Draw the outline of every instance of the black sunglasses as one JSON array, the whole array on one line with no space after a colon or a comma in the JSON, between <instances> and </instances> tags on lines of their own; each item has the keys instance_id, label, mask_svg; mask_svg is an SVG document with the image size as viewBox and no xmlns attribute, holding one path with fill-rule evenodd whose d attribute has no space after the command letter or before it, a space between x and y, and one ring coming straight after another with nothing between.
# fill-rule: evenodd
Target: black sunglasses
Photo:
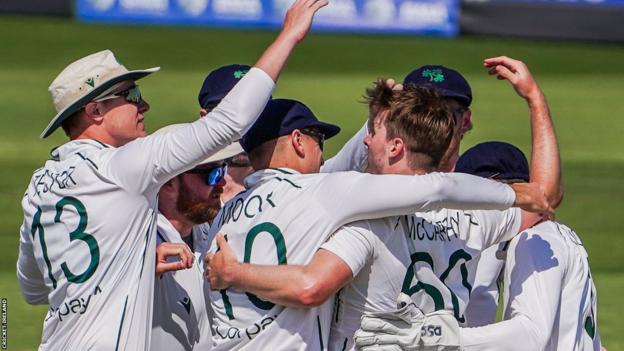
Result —
<instances>
[{"instance_id":1,"label":"black sunglasses","mask_svg":"<svg viewBox=\"0 0 624 351\"><path fill-rule=\"evenodd\" d=\"M300 131L302 134L310 136L316 138L321 151L323 150L325 138L325 134L319 131L314 130L310 129L301 129Z\"/></svg>"},{"instance_id":2,"label":"black sunglasses","mask_svg":"<svg viewBox=\"0 0 624 351\"><path fill-rule=\"evenodd\" d=\"M198 174L204 175L205 179L206 185L213 186L217 185L225 176L227 172L227 164L211 168L204 169L200 168L192 169L184 173Z\"/></svg>"},{"instance_id":3,"label":"black sunglasses","mask_svg":"<svg viewBox=\"0 0 624 351\"><path fill-rule=\"evenodd\" d=\"M119 97L124 97L127 102L139 105L142 100L142 96L138 85L134 85L126 89L118 92L112 93L109 95L99 98L93 101L98 102L113 99Z\"/></svg>"}]
</instances>

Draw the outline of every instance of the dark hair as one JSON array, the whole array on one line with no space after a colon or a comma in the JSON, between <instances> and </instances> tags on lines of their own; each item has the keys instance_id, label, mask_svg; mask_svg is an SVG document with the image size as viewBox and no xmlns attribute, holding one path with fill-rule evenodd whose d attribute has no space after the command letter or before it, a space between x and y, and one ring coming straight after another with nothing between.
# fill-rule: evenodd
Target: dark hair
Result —
<instances>
[{"instance_id":1,"label":"dark hair","mask_svg":"<svg viewBox=\"0 0 624 351\"><path fill-rule=\"evenodd\" d=\"M384 125L386 127L388 139L397 138L402 139L408 150L408 160L411 167L422 166L437 167L448 148L454 134L455 122L453 115L444 99L433 87L408 85L402 90L393 90L388 87L384 79L378 79L372 88L367 89L365 97L369 107L369 131L374 134L374 121L385 112ZM430 161L429 165L418 165L417 162L422 162L425 155Z\"/></svg>"},{"instance_id":2,"label":"dark hair","mask_svg":"<svg viewBox=\"0 0 624 351\"><path fill-rule=\"evenodd\" d=\"M80 119L80 115L83 113L84 109L82 109L82 108L72 114L68 117L61 123L61 127L66 135L66 136L71 138L71 132L79 123Z\"/></svg>"}]
</instances>

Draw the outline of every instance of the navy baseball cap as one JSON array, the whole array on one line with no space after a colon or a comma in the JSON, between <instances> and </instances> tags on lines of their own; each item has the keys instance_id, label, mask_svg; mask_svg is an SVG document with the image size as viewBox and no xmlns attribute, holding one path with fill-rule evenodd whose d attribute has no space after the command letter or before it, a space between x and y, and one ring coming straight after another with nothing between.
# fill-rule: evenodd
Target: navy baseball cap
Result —
<instances>
[{"instance_id":1,"label":"navy baseball cap","mask_svg":"<svg viewBox=\"0 0 624 351\"><path fill-rule=\"evenodd\" d=\"M486 178L501 180L523 180L529 183L529 165L527 159L522 151L514 145L503 142L492 141L478 144L463 153L457 162L455 172L466 173Z\"/></svg>"},{"instance_id":2,"label":"navy baseball cap","mask_svg":"<svg viewBox=\"0 0 624 351\"><path fill-rule=\"evenodd\" d=\"M205 108L212 103L222 100L229 92L251 68L249 65L233 64L231 65L224 66L210 72L204 81L198 95L198 100L201 107Z\"/></svg>"},{"instance_id":3,"label":"navy baseball cap","mask_svg":"<svg viewBox=\"0 0 624 351\"><path fill-rule=\"evenodd\" d=\"M472 99L472 94L471 87L463 76L457 71L441 65L426 65L414 70L405 77L403 85L412 84L419 86L435 86L443 97L454 98L462 102L467 106L470 106Z\"/></svg>"},{"instance_id":4,"label":"navy baseball cap","mask_svg":"<svg viewBox=\"0 0 624 351\"><path fill-rule=\"evenodd\" d=\"M340 129L338 126L319 121L310 109L302 103L298 101L289 99L271 99L267 104L264 110L248 132L241 138L240 142L244 150L248 152L268 141L289 134L295 129L316 128L320 132L324 134L326 140L339 133Z\"/></svg>"}]
</instances>

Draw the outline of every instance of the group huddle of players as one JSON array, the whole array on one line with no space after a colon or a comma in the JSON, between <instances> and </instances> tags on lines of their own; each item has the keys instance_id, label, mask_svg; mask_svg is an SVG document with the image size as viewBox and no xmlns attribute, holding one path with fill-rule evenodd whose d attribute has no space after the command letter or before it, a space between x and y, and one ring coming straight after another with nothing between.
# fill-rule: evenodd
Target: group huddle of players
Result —
<instances>
[{"instance_id":1,"label":"group huddle of players","mask_svg":"<svg viewBox=\"0 0 624 351\"><path fill-rule=\"evenodd\" d=\"M323 160L323 142L339 133L339 126L320 121L302 101L270 96L282 69L294 48L307 34L315 13L328 3L323 0L296 0L287 13L282 31L253 67L232 64L210 72L199 93L200 118L192 123L168 126L148 136L144 129L144 113L150 109L135 82L159 69L126 70L108 49L79 59L62 71L49 87L57 113L41 135L46 138L60 126L71 140L51 151L51 159L35 171L22 202L24 212L17 273L23 295L30 304L49 304L39 350L600 350L602 346L596 322L597 298L586 252L574 230L551 219L563 196L559 150L546 99L524 62L502 56L483 60L489 74L508 81L529 107L532 148L531 164L517 147L504 142L486 141L459 155L460 140L472 127L472 88L458 71L439 65L424 65L407 74L401 84L382 78L366 89L368 116L363 126L331 160ZM503 309L502 321L496 321L499 302Z\"/></svg>"}]
</instances>

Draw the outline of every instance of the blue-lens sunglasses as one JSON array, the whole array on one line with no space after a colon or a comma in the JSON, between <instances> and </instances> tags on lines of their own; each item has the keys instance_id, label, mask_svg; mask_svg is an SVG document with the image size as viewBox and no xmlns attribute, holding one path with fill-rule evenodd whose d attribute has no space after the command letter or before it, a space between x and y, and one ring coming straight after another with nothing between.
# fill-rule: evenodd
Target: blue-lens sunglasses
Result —
<instances>
[{"instance_id":1,"label":"blue-lens sunglasses","mask_svg":"<svg viewBox=\"0 0 624 351\"><path fill-rule=\"evenodd\" d=\"M200 168L192 169L184 173L188 173L204 175L205 179L206 185L213 186L217 185L225 176L227 172L227 164L226 164L212 168L202 169Z\"/></svg>"}]
</instances>

